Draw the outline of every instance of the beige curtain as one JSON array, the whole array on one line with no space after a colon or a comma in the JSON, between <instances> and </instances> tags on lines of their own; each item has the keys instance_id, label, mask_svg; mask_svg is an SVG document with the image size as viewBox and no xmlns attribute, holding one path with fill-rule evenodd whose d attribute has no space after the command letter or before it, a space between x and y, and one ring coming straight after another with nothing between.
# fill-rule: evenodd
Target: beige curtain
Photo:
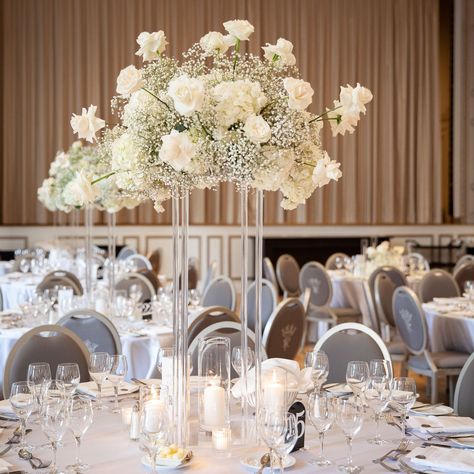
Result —
<instances>
[{"instance_id":1,"label":"beige curtain","mask_svg":"<svg viewBox=\"0 0 474 474\"><path fill-rule=\"evenodd\" d=\"M325 142L330 155L342 162L343 179L316 192L306 205L292 212L283 212L279 206L280 195L266 195L265 216L267 224L309 224L438 223L441 219L440 143L438 89L438 0L80 0L2 0L3 57L2 224L40 224L65 222L72 217L51 215L36 201L36 190L45 176L56 150L67 146L74 140L69 125L70 114L91 103L99 105L99 115L111 122L117 121L110 113L109 101L115 90L116 77L121 68L140 61L135 55L137 35L142 31L165 30L170 44L166 54L178 55L209 30L223 30L222 21L244 17L256 26L249 48L257 54L262 44L284 37L292 41L302 75L311 82L315 91L314 110L321 110L337 96L341 84L361 82L373 91L375 98L355 135L333 139L327 132ZM194 193L191 202L192 223L221 224L238 224L238 196L230 185L218 190ZM150 205L142 205L139 209L122 213L118 222L147 224L170 222L170 211L157 215Z\"/></svg>"}]
</instances>

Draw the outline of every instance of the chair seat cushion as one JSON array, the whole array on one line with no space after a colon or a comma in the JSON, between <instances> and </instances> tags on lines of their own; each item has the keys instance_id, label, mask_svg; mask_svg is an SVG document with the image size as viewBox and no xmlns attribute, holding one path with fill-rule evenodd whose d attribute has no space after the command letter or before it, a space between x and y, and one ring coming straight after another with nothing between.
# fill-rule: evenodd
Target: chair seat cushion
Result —
<instances>
[{"instance_id":1,"label":"chair seat cushion","mask_svg":"<svg viewBox=\"0 0 474 474\"><path fill-rule=\"evenodd\" d=\"M407 348L405 344L400 340L393 340L385 344L386 345L390 354L398 355L402 355L408 353Z\"/></svg>"},{"instance_id":2,"label":"chair seat cushion","mask_svg":"<svg viewBox=\"0 0 474 474\"><path fill-rule=\"evenodd\" d=\"M345 307L343 308L331 308L332 312L337 316L338 322L351 321L359 321L363 318L359 310L349 307Z\"/></svg>"},{"instance_id":3,"label":"chair seat cushion","mask_svg":"<svg viewBox=\"0 0 474 474\"><path fill-rule=\"evenodd\" d=\"M457 368L461 369L469 357L469 355L467 354L456 352L438 352L436 353L431 353L432 360L438 368L442 368L446 369L451 368ZM429 370L429 366L423 354L418 356L411 356L408 361L408 365L418 369Z\"/></svg>"}]
</instances>

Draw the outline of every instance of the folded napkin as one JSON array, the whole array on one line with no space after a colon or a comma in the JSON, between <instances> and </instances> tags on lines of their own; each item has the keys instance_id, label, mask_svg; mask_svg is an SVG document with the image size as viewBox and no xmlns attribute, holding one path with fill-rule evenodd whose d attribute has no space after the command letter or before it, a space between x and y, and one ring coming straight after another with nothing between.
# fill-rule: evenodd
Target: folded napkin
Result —
<instances>
[{"instance_id":1,"label":"folded napkin","mask_svg":"<svg viewBox=\"0 0 474 474\"><path fill-rule=\"evenodd\" d=\"M416 448L407 455L406 457L411 466L421 467L444 472L473 472L474 462L474 452L469 450L457 449L453 449L431 446L426 448Z\"/></svg>"},{"instance_id":2,"label":"folded napkin","mask_svg":"<svg viewBox=\"0 0 474 474\"><path fill-rule=\"evenodd\" d=\"M17 415L14 413L10 403L9 400L4 400L0 401L0 416L6 417L7 418L11 418L15 420L17 419Z\"/></svg>"},{"instance_id":3,"label":"folded napkin","mask_svg":"<svg viewBox=\"0 0 474 474\"><path fill-rule=\"evenodd\" d=\"M0 459L0 474L8 474L12 468L14 466L3 459Z\"/></svg>"},{"instance_id":4,"label":"folded napkin","mask_svg":"<svg viewBox=\"0 0 474 474\"><path fill-rule=\"evenodd\" d=\"M454 433L474 433L474 419L468 417L448 416L439 417L433 416L415 416L413 417L409 417L407 424L408 428L412 429L425 431L429 433L447 433L445 434Z\"/></svg>"},{"instance_id":5,"label":"folded napkin","mask_svg":"<svg viewBox=\"0 0 474 474\"><path fill-rule=\"evenodd\" d=\"M96 383L92 381L79 384L77 391L84 394L95 398L98 396L98 392ZM127 382L123 382L119 388L119 396L127 395L139 391L139 386ZM113 397L115 394L113 386L110 382L106 381L102 386L102 397Z\"/></svg>"}]
</instances>

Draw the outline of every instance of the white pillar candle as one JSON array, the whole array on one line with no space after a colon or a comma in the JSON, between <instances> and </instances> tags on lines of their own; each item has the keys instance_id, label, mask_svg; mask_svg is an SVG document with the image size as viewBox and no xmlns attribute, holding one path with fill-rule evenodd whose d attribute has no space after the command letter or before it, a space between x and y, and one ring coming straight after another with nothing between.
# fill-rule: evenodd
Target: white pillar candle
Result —
<instances>
[{"instance_id":1,"label":"white pillar candle","mask_svg":"<svg viewBox=\"0 0 474 474\"><path fill-rule=\"evenodd\" d=\"M205 388L203 395L203 424L207 427L219 427L225 425L226 399L225 401L226 396L224 388L217 385L210 385Z\"/></svg>"},{"instance_id":2,"label":"white pillar candle","mask_svg":"<svg viewBox=\"0 0 474 474\"><path fill-rule=\"evenodd\" d=\"M164 409L164 403L162 400L154 399L146 402L144 406L144 428L147 432L151 433L159 431L161 426Z\"/></svg>"},{"instance_id":3,"label":"white pillar candle","mask_svg":"<svg viewBox=\"0 0 474 474\"><path fill-rule=\"evenodd\" d=\"M269 382L264 388L264 408L281 408L285 406L285 390L283 384L276 382Z\"/></svg>"},{"instance_id":4,"label":"white pillar candle","mask_svg":"<svg viewBox=\"0 0 474 474\"><path fill-rule=\"evenodd\" d=\"M133 407L129 406L127 407L122 407L121 409L122 423L127 426L128 426L131 424L131 420Z\"/></svg>"}]
</instances>

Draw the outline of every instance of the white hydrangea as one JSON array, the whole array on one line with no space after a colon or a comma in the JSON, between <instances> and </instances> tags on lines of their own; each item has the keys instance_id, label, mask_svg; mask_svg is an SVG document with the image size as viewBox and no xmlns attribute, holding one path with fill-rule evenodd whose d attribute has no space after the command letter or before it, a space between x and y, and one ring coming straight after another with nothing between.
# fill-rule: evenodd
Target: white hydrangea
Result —
<instances>
[{"instance_id":1,"label":"white hydrangea","mask_svg":"<svg viewBox=\"0 0 474 474\"><path fill-rule=\"evenodd\" d=\"M39 201L49 210L53 212L57 210L57 203L56 205L57 195L54 186L55 179L51 177L44 180L41 186L37 191Z\"/></svg>"},{"instance_id":2,"label":"white hydrangea","mask_svg":"<svg viewBox=\"0 0 474 474\"><path fill-rule=\"evenodd\" d=\"M134 190L140 185L138 169L141 159L140 151L133 140L128 133L124 133L113 143L112 148L111 166L112 170L117 172L115 176L117 185L121 188L129 190Z\"/></svg>"},{"instance_id":3,"label":"white hydrangea","mask_svg":"<svg viewBox=\"0 0 474 474\"><path fill-rule=\"evenodd\" d=\"M267 167L258 169L254 176L254 180L251 186L267 191L277 191L286 179L294 163L294 154L292 150L279 150L275 151L268 151L264 152L264 156L266 157Z\"/></svg>"}]
</instances>

